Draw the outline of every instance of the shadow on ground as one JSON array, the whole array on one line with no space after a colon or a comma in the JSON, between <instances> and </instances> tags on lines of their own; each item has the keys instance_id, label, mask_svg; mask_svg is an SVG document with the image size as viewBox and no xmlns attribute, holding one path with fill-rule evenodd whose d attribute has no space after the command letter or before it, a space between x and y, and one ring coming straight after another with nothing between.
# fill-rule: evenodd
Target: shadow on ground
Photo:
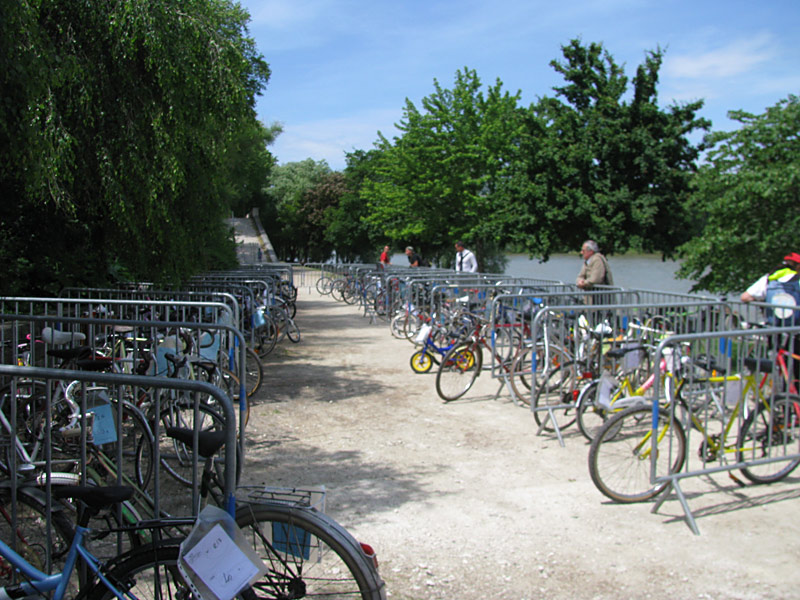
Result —
<instances>
[{"instance_id":1,"label":"shadow on ground","mask_svg":"<svg viewBox=\"0 0 800 600\"><path fill-rule=\"evenodd\" d=\"M255 442L248 446L245 484L259 484L283 487L324 486L337 489L336 497L328 500L339 511L353 512L362 515L392 510L410 502L423 502L431 496L418 484L422 477L439 469L434 465L420 465L417 469L400 471L392 466L370 460L362 451L354 450L326 451L314 446L294 443L285 452L280 448L290 440L269 441L265 442Z\"/></svg>"}]
</instances>

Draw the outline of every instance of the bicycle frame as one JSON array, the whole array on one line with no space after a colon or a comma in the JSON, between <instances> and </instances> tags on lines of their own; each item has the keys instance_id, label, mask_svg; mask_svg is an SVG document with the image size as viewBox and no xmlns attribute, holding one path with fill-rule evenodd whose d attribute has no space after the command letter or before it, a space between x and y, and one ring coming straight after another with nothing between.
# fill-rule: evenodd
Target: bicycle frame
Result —
<instances>
[{"instance_id":1,"label":"bicycle frame","mask_svg":"<svg viewBox=\"0 0 800 600\"><path fill-rule=\"evenodd\" d=\"M0 597L19 597L19 591L26 596L41 595L53 592L51 600L63 600L71 576L80 557L91 571L96 575L103 584L119 598L136 598L132 595L119 589L102 573L102 565L94 555L83 545L83 541L90 530L81 526L76 526L75 534L66 557L64 568L61 572L48 575L36 568L4 542L0 539L0 555L12 565L27 580L17 584L0 588Z\"/></svg>"}]
</instances>

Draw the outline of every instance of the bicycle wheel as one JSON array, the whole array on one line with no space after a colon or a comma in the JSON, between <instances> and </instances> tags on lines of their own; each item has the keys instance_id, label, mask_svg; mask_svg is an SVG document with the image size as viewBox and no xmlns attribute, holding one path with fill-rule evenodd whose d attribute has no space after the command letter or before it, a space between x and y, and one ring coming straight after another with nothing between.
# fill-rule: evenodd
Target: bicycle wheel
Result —
<instances>
[{"instance_id":1,"label":"bicycle wheel","mask_svg":"<svg viewBox=\"0 0 800 600\"><path fill-rule=\"evenodd\" d=\"M576 411L575 406L581 386L587 379L583 379L583 373L579 379L577 367L574 362L568 361L551 370L544 383L538 385L534 398L533 408L549 406L563 414L563 418L558 421L559 431L573 424L576 419ZM534 410L533 413L535 422L546 431L556 431L550 423L550 411Z\"/></svg>"},{"instance_id":2,"label":"bicycle wheel","mask_svg":"<svg viewBox=\"0 0 800 600\"><path fill-rule=\"evenodd\" d=\"M320 295L326 295L330 294L334 283L334 279L324 276L319 278L316 283L316 289Z\"/></svg>"},{"instance_id":3,"label":"bicycle wheel","mask_svg":"<svg viewBox=\"0 0 800 600\"><path fill-rule=\"evenodd\" d=\"M58 572L62 570L74 532L73 524L60 506L54 503L50 521L51 544L47 542L48 522L46 508L46 498L44 492L37 488L21 488L16 491L16 514L12 510L12 491L8 488L0 488L0 538L36 568L44 572ZM6 586L17 580L11 565L0 558L0 587ZM47 569L49 558L51 569Z\"/></svg>"},{"instance_id":4,"label":"bicycle wheel","mask_svg":"<svg viewBox=\"0 0 800 600\"><path fill-rule=\"evenodd\" d=\"M737 461L751 461L770 458L778 458L796 453L800 436L800 396L792 395L786 395L774 398L769 409L762 404L745 419L739 432L736 455ZM786 477L800 464L798 460L781 461L749 466L741 469L742 474L753 483L770 483L778 481Z\"/></svg>"},{"instance_id":5,"label":"bicycle wheel","mask_svg":"<svg viewBox=\"0 0 800 600\"><path fill-rule=\"evenodd\" d=\"M406 322L408 317L405 313L401 313L396 315L391 319L390 324L390 329L392 336L398 339L406 339L405 328Z\"/></svg>"},{"instance_id":6,"label":"bicycle wheel","mask_svg":"<svg viewBox=\"0 0 800 600\"><path fill-rule=\"evenodd\" d=\"M179 541L170 540L138 548L119 557L102 573L119 590L127 593L126 597L131 598L173 600L177 598L194 598L191 590L182 577L177 566L180 550ZM101 581L96 581L86 594L87 600L111 600L117 596Z\"/></svg>"},{"instance_id":7,"label":"bicycle wheel","mask_svg":"<svg viewBox=\"0 0 800 600\"><path fill-rule=\"evenodd\" d=\"M343 295L345 289L347 285L347 279L337 279L331 286L331 295L334 300L340 301L344 301Z\"/></svg>"},{"instance_id":8,"label":"bicycle wheel","mask_svg":"<svg viewBox=\"0 0 800 600\"><path fill-rule=\"evenodd\" d=\"M480 373L482 366L482 352L479 346L472 344L461 344L451 349L441 361L436 379L436 389L439 396L444 402L455 400L461 397L469 390Z\"/></svg>"},{"instance_id":9,"label":"bicycle wheel","mask_svg":"<svg viewBox=\"0 0 800 600\"><path fill-rule=\"evenodd\" d=\"M245 347L246 394L248 398L252 397L261 387L263 375L263 367L258 354L250 347ZM240 352L237 347L235 354L233 371L238 375L241 371L239 366Z\"/></svg>"},{"instance_id":10,"label":"bicycle wheel","mask_svg":"<svg viewBox=\"0 0 800 600\"><path fill-rule=\"evenodd\" d=\"M578 427L581 432L587 440L592 441L607 420L608 414L605 408L599 405L596 400L596 396L599 390L599 381L594 381L581 390L578 398L576 415Z\"/></svg>"},{"instance_id":11,"label":"bicycle wheel","mask_svg":"<svg viewBox=\"0 0 800 600\"><path fill-rule=\"evenodd\" d=\"M366 555L364 548L344 528L327 516L313 509L276 504L246 504L239 507L236 517L237 524L267 567L267 574L251 588L257 598L280 599L313 597L332 598L360 598L364 600L385 600L385 587L371 556Z\"/></svg>"},{"instance_id":12,"label":"bicycle wheel","mask_svg":"<svg viewBox=\"0 0 800 600\"><path fill-rule=\"evenodd\" d=\"M95 443L97 450L116 465L122 464L122 468L117 470L122 472L123 479L127 477L132 483L141 488L146 488L152 476L154 465L154 438L150 427L144 414L131 403L123 401L122 430L117 436L116 440L105 443ZM112 406L117 407L117 403L113 401Z\"/></svg>"},{"instance_id":13,"label":"bicycle wheel","mask_svg":"<svg viewBox=\"0 0 800 600\"><path fill-rule=\"evenodd\" d=\"M359 301L362 296L362 291L360 286L354 281L350 281L343 287L342 292L342 297L343 301L347 304L352 305Z\"/></svg>"},{"instance_id":14,"label":"bicycle wheel","mask_svg":"<svg viewBox=\"0 0 800 600\"><path fill-rule=\"evenodd\" d=\"M610 417L597 434L592 443L589 454L589 471L593 482L600 492L615 502L624 503L642 502L652 499L665 489L667 483L654 484L650 482L652 431L652 409L646 405L627 409ZM669 411L659 407L657 435L658 447L656 473L662 475L679 471L685 459L685 436L683 428L677 420L670 422Z\"/></svg>"},{"instance_id":15,"label":"bicycle wheel","mask_svg":"<svg viewBox=\"0 0 800 600\"><path fill-rule=\"evenodd\" d=\"M192 486L195 471L198 483L201 478L204 462L204 458L197 456L197 465L195 465L193 449L190 444L186 444L168 436L166 432L168 427L184 428L192 430L196 428L202 431L224 429L225 423L221 415L207 405L200 403L195 419L194 401L189 395L179 395L173 398L162 399L158 445L159 443L161 465L171 476L183 485ZM237 444L236 478L238 482L242 466L239 454L239 445ZM224 461L224 451L218 460Z\"/></svg>"},{"instance_id":16,"label":"bicycle wheel","mask_svg":"<svg viewBox=\"0 0 800 600\"><path fill-rule=\"evenodd\" d=\"M286 334L291 343L296 343L300 342L301 336L299 328L293 319L289 319L287 325Z\"/></svg>"},{"instance_id":17,"label":"bicycle wheel","mask_svg":"<svg viewBox=\"0 0 800 600\"><path fill-rule=\"evenodd\" d=\"M512 390L518 400L530 406L531 398L532 366L532 357L533 347L529 346L522 349L512 362L509 378ZM567 360L566 355L559 349L551 349L548 363L545 365L545 351L544 344L538 343L536 347L537 366L536 375L537 388L544 384L551 371Z\"/></svg>"},{"instance_id":18,"label":"bicycle wheel","mask_svg":"<svg viewBox=\"0 0 800 600\"><path fill-rule=\"evenodd\" d=\"M413 371L420 374L429 372L432 368L434 362L432 356L426 351L419 350L413 354L410 359L410 365Z\"/></svg>"},{"instance_id":19,"label":"bicycle wheel","mask_svg":"<svg viewBox=\"0 0 800 600\"><path fill-rule=\"evenodd\" d=\"M278 334L278 330L274 321L270 315L264 315L265 322L255 330L255 345L254 349L258 356L262 358L270 353L274 348L277 342Z\"/></svg>"},{"instance_id":20,"label":"bicycle wheel","mask_svg":"<svg viewBox=\"0 0 800 600\"><path fill-rule=\"evenodd\" d=\"M239 410L240 404L240 382L237 376L229 370L224 368L220 370L219 379L214 384L224 390L230 398L234 401L234 407ZM249 421L250 408L251 404L247 399L245 402L245 416L244 423L245 427Z\"/></svg>"}]
</instances>

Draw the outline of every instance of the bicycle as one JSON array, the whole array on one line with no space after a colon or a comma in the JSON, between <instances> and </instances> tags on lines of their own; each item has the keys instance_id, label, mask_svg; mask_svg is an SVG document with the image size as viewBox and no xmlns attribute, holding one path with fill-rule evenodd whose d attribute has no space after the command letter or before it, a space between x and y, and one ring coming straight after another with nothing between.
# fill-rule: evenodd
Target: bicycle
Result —
<instances>
[{"instance_id":1,"label":"bicycle","mask_svg":"<svg viewBox=\"0 0 800 600\"><path fill-rule=\"evenodd\" d=\"M236 498L235 521L268 568L265 578L253 585L253 590L259 597L278 598L297 598L320 595L326 597L357 597L367 600L386 600L385 586L379 574L374 550L367 545L356 541L347 531L332 519L317 509L314 503L314 492L294 489L241 488L237 491L247 493L247 498ZM210 500L218 506L224 506L223 484L215 456L224 443L224 433L217 431L202 431L197 436L197 453L205 459L200 484L197 511ZM189 429L172 427L167 430L168 435L187 445L193 445L195 432Z\"/></svg>"},{"instance_id":2,"label":"bicycle","mask_svg":"<svg viewBox=\"0 0 800 600\"><path fill-rule=\"evenodd\" d=\"M179 540L165 540L137 548L119 555L108 561L98 559L84 544L91 531L86 526L91 517L106 508L132 497L132 489L124 486L97 487L91 486L52 486L54 500L64 497L77 498L85 507L74 529L70 529L58 507L50 514L59 516L47 520L37 504L24 501L26 518L0 522L10 524L3 537L10 536L10 544L0 538L0 573L7 575L8 583L0 588L0 597L17 598L48 595L53 600L62 600L68 594L89 600L100 600L112 598L172 598L177 590L188 594L188 587L178 572L175 560L179 551ZM48 574L48 565L55 560L63 563L58 571ZM91 577L86 577L76 570L79 559ZM43 524L53 522L53 531L42 536ZM41 549L42 544L47 544L46 560L42 562ZM12 514L19 503L11 500ZM31 498L22 493L18 498ZM55 537L53 544L47 543Z\"/></svg>"},{"instance_id":3,"label":"bicycle","mask_svg":"<svg viewBox=\"0 0 800 600\"><path fill-rule=\"evenodd\" d=\"M697 453L704 462L723 461L727 455L734 455L737 462L777 456L800 438L800 396L793 393L777 393L770 397L764 394L766 380L757 381L755 375L761 365L755 360L745 358L744 363L749 370L741 375L720 375L694 380L717 384L735 381L743 383L741 391L727 418L721 413L719 433L708 429L709 418L702 419L697 415L698 406L709 406L685 399L682 393L689 383L685 377L676 387L675 396L654 411L652 405L642 404L628 408L610 417L597 433L589 451L589 471L595 486L608 498L621 503L643 502L655 498L667 487L667 482L652 484L651 479L652 434L655 430L657 451L656 460L656 473L678 473L684 466L687 456L687 435L682 420L699 432L702 440ZM741 473L753 483L769 483L785 478L799 465L800 461L790 460L785 466L775 462L740 467ZM734 442L728 441L741 414L742 420ZM672 417L670 404L682 411L683 419ZM753 399L753 408L748 406L748 399Z\"/></svg>"},{"instance_id":4,"label":"bicycle","mask_svg":"<svg viewBox=\"0 0 800 600\"><path fill-rule=\"evenodd\" d=\"M425 325L420 330L415 341L421 341L422 348L414 352L410 358L410 364L411 368L415 373L422 374L429 372L432 368L434 364L441 364L436 355L443 357L463 338L459 333L454 333L450 331L445 327L440 325Z\"/></svg>"},{"instance_id":5,"label":"bicycle","mask_svg":"<svg viewBox=\"0 0 800 600\"><path fill-rule=\"evenodd\" d=\"M438 396L445 402L456 400L468 392L483 369L483 349L485 348L499 367L504 384L509 382L515 375L513 369L515 355L523 349L522 342L515 344L510 330L506 328L496 328L491 331L495 334L490 336L488 323L477 315L467 313L474 324L472 333L468 336L468 340L458 344L449 350L440 362L436 380L436 388Z\"/></svg>"}]
</instances>

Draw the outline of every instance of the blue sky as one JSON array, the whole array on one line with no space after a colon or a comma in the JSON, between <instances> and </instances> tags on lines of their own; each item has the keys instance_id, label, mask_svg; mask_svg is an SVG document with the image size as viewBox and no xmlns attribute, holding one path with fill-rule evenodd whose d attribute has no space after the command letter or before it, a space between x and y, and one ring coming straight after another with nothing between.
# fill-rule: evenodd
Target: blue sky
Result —
<instances>
[{"instance_id":1,"label":"blue sky","mask_svg":"<svg viewBox=\"0 0 800 600\"><path fill-rule=\"evenodd\" d=\"M419 107L421 99L434 92L434 80L451 89L457 69L474 68L485 87L500 79L505 90L522 93L522 105L527 106L563 82L548 62L562 58L561 47L574 38L602 43L631 78L647 52L660 46L665 52L658 89L660 105L705 99L701 115L713 121L714 130L730 130L736 125L725 117L729 110L741 109L758 114L790 94L800 95L800 0L739 1L735 0L488 0L239 0L251 15L250 32L273 72L269 83L256 108L263 123L280 122L285 130L270 149L280 164L312 158L326 161L336 171L345 167L345 152L371 149L380 131L390 139L398 133L394 125L401 120L406 97Z\"/></svg>"}]
</instances>

